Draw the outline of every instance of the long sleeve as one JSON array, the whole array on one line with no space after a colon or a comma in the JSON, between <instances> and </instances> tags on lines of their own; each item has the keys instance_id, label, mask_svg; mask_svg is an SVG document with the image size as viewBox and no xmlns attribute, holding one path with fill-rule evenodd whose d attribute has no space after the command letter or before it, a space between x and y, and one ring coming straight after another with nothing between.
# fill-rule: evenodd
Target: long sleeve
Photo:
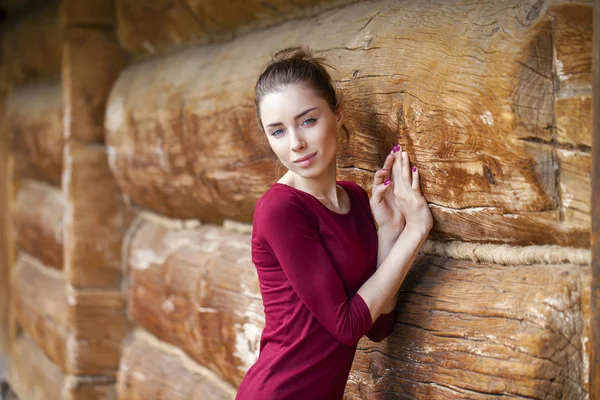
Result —
<instances>
[{"instance_id":1,"label":"long sleeve","mask_svg":"<svg viewBox=\"0 0 600 400\"><path fill-rule=\"evenodd\" d=\"M293 289L303 303L320 323L339 341L348 346L355 346L358 342L372 327L370 312L364 299L357 293L350 297L346 294L343 282L334 267L331 259L321 240L317 226L308 218L303 205L292 196L288 198L270 198L258 203L255 212L253 226L257 231L257 240L276 257Z\"/></svg>"},{"instance_id":2,"label":"long sleeve","mask_svg":"<svg viewBox=\"0 0 600 400\"><path fill-rule=\"evenodd\" d=\"M392 331L396 320L399 307L397 302L395 307L389 314L381 314L373 324L371 329L365 334L372 342L379 342L386 338ZM369 209L370 219L375 227L375 221L370 206L368 193L360 185L356 184L356 187L359 189L361 196Z\"/></svg>"},{"instance_id":3,"label":"long sleeve","mask_svg":"<svg viewBox=\"0 0 600 400\"><path fill-rule=\"evenodd\" d=\"M399 307L398 302L393 310L393 311L387 314L381 314L373 324L371 329L365 334L371 341L375 342L379 342L386 338L393 330L394 325L396 320Z\"/></svg>"}]
</instances>

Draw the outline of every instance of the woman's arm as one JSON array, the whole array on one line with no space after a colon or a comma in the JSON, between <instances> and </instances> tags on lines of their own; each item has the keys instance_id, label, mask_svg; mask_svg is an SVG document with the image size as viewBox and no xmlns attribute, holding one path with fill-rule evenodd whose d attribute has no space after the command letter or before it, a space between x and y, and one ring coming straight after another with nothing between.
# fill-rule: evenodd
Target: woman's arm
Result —
<instances>
[{"instance_id":1,"label":"woman's arm","mask_svg":"<svg viewBox=\"0 0 600 400\"><path fill-rule=\"evenodd\" d=\"M409 227L408 224L402 233L392 246L387 256L376 271L361 287L357 292L363 299L367 305L370 311L373 322L389 307L390 299L395 296L420 250L430 230L421 226Z\"/></svg>"},{"instance_id":2,"label":"woman's arm","mask_svg":"<svg viewBox=\"0 0 600 400\"><path fill-rule=\"evenodd\" d=\"M384 227L380 227L378 231L378 243L377 266L377 270L389 254L390 251L400 236L401 232L389 230ZM381 314L387 314L391 313L394 309L397 303L397 290L388 300L385 304Z\"/></svg>"}]
</instances>

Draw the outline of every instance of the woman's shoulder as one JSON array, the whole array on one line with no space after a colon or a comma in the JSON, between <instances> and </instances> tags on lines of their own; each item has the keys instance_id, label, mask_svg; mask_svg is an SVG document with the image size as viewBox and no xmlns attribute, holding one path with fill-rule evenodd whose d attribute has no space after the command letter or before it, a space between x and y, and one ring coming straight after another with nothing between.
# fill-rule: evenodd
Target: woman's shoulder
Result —
<instances>
[{"instance_id":1,"label":"woman's shoulder","mask_svg":"<svg viewBox=\"0 0 600 400\"><path fill-rule=\"evenodd\" d=\"M277 216L282 217L291 213L304 212L303 198L293 191L291 190L286 190L284 185L273 184L257 201L255 206L254 215L255 218L268 216L277 217Z\"/></svg>"}]
</instances>

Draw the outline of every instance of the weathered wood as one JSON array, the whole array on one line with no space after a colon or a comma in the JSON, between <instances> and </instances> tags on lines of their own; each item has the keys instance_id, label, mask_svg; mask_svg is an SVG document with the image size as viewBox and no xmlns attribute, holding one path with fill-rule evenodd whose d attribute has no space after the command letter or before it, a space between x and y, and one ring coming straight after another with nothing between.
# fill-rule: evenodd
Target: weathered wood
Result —
<instances>
[{"instance_id":1,"label":"weathered wood","mask_svg":"<svg viewBox=\"0 0 600 400\"><path fill-rule=\"evenodd\" d=\"M109 92L123 65L124 61L123 53L111 29L69 27L65 31L65 39L62 72L62 86L64 99L65 117L65 138L77 140L104 142L104 121L106 102ZM67 4L79 4L88 6L87 2L71 1Z\"/></svg>"},{"instance_id":2,"label":"weathered wood","mask_svg":"<svg viewBox=\"0 0 600 400\"><path fill-rule=\"evenodd\" d=\"M63 180L63 189L66 204L64 228L65 258L65 271L67 282L77 288L103 288L112 289L120 287L121 277L121 249L122 239L129 220L127 209L121 197L120 191L108 166L106 148L101 145L86 144L70 140L65 147L65 160Z\"/></svg>"},{"instance_id":3,"label":"weathered wood","mask_svg":"<svg viewBox=\"0 0 600 400\"><path fill-rule=\"evenodd\" d=\"M266 2L254 0L230 0L226 2L215 0L160 0L116 0L118 24L119 40L129 52L136 54L151 54L163 51L172 47L193 42L200 44L230 38L236 33L246 32L252 29L263 28L279 24L289 19L312 16L329 9L352 3L357 0L301 0L297 1L273 0Z\"/></svg>"},{"instance_id":4,"label":"weathered wood","mask_svg":"<svg viewBox=\"0 0 600 400\"><path fill-rule=\"evenodd\" d=\"M556 117L556 140L561 143L568 144L576 147L580 147L584 146L588 151L592 144L592 97L588 95L574 97L558 98L555 103Z\"/></svg>"},{"instance_id":5,"label":"weathered wood","mask_svg":"<svg viewBox=\"0 0 600 400\"><path fill-rule=\"evenodd\" d=\"M227 44L191 49L130 67L122 73L110 96L106 122L111 167L123 191L137 204L167 216L221 222L225 217L250 223L256 200L284 171L256 124L252 93L257 76L273 52L288 45L304 42L338 68L332 74L344 92L344 128L350 139L340 141L338 153L339 179L352 179L368 190L374 174L393 145L401 142L420 171L425 195L437 215L432 238L517 244L558 244L576 247L589 247L589 229L562 220L556 149L564 147L552 138L555 97L553 82L553 10L515 1L511 7L498 3L481 12L457 1L441 5L419 2L400 4L388 0L355 4L310 20L290 21L281 26L238 37ZM590 29L579 33L591 37ZM441 12L449 18L435 18ZM516 14L521 23L513 24ZM587 11L590 6L576 5Z\"/></svg>"},{"instance_id":6,"label":"weathered wood","mask_svg":"<svg viewBox=\"0 0 600 400\"><path fill-rule=\"evenodd\" d=\"M14 204L13 165L13 156L10 150L7 131L4 129L0 129L0 354L7 354L9 349L9 344L12 330L10 326L10 276L15 257L14 233L12 229L10 214ZM4 95L0 100L0 126L4 127Z\"/></svg>"},{"instance_id":7,"label":"weathered wood","mask_svg":"<svg viewBox=\"0 0 600 400\"><path fill-rule=\"evenodd\" d=\"M233 387L222 381L211 372L197 364L183 353L180 349L161 342L154 337L138 329L134 334L125 340L123 346L123 356L117 382L118 399L154 399L163 398L171 400L203 400L234 399L236 392Z\"/></svg>"},{"instance_id":8,"label":"weathered wood","mask_svg":"<svg viewBox=\"0 0 600 400\"><path fill-rule=\"evenodd\" d=\"M560 171L559 179L561 212L562 212L561 219L567 224L577 227L582 230L589 230L591 222L591 202L587 200L591 198L591 157L590 153L569 150L557 149L556 153Z\"/></svg>"},{"instance_id":9,"label":"weathered wood","mask_svg":"<svg viewBox=\"0 0 600 400\"><path fill-rule=\"evenodd\" d=\"M65 209L63 197L59 188L41 182L28 180L23 182L16 197L13 214L13 224L17 242L21 248L50 267L61 270L63 269L63 221Z\"/></svg>"},{"instance_id":10,"label":"weathered wood","mask_svg":"<svg viewBox=\"0 0 600 400\"><path fill-rule=\"evenodd\" d=\"M58 365L62 371L66 371L66 359L68 326L67 315L67 297L65 291L65 284L62 272L47 268L37 260L27 255L22 253L17 260L13 273L11 297L11 307L13 307L16 320L38 345L52 362Z\"/></svg>"},{"instance_id":11,"label":"weathered wood","mask_svg":"<svg viewBox=\"0 0 600 400\"><path fill-rule=\"evenodd\" d=\"M556 26L555 33L555 59L556 73L558 77L558 88L561 93L576 91L581 88L588 88L592 82L592 35L590 34L593 30L593 7L571 4L556 7L553 11Z\"/></svg>"},{"instance_id":12,"label":"weathered wood","mask_svg":"<svg viewBox=\"0 0 600 400\"><path fill-rule=\"evenodd\" d=\"M260 334L264 326L263 306L255 270L251 260L249 235L234 232L211 225L177 229L147 221L140 224L131 239L128 256L129 273L128 306L132 319L142 328L164 341L178 347L196 361L233 385L238 386L246 371L257 359Z\"/></svg>"},{"instance_id":13,"label":"weathered wood","mask_svg":"<svg viewBox=\"0 0 600 400\"><path fill-rule=\"evenodd\" d=\"M59 81L51 80L52 81L41 82L22 87L15 91L7 100L6 128L12 140L12 148L15 165L15 172L22 177L33 178L48 182L60 187L61 183L63 148L63 123L61 89Z\"/></svg>"},{"instance_id":14,"label":"weathered wood","mask_svg":"<svg viewBox=\"0 0 600 400\"><path fill-rule=\"evenodd\" d=\"M43 78L55 77L59 75L61 60L61 31L58 18L58 1L42 2L33 7L29 7L27 13L20 13L14 18L10 18L4 23L0 43L1 49L2 68L6 70L6 80L14 87L25 83L37 81Z\"/></svg>"},{"instance_id":15,"label":"weathered wood","mask_svg":"<svg viewBox=\"0 0 600 400\"><path fill-rule=\"evenodd\" d=\"M99 26L113 26L116 20L115 11L115 4L116 0L112 1L102 0L88 0L84 1L76 0L60 0L59 18L62 26L86 25Z\"/></svg>"},{"instance_id":16,"label":"weathered wood","mask_svg":"<svg viewBox=\"0 0 600 400\"><path fill-rule=\"evenodd\" d=\"M398 319L392 334L382 342L376 344L365 338L361 339L346 389L346 399L396 398L475 399L501 398L562 399L584 399L588 394L590 291L590 268L571 265L502 266L491 264L483 264L426 256L418 259L400 290Z\"/></svg>"},{"instance_id":17,"label":"weathered wood","mask_svg":"<svg viewBox=\"0 0 600 400\"><path fill-rule=\"evenodd\" d=\"M12 345L10 351L10 360L7 378L12 389L17 394L19 399L26 400L57 400L62 398L62 390L65 378L60 368L49 359L26 332L18 336Z\"/></svg>"},{"instance_id":18,"label":"weathered wood","mask_svg":"<svg viewBox=\"0 0 600 400\"><path fill-rule=\"evenodd\" d=\"M117 400L115 380L99 377L88 377L66 376L66 377L63 389L63 395L62 399L67 400Z\"/></svg>"},{"instance_id":19,"label":"weathered wood","mask_svg":"<svg viewBox=\"0 0 600 400\"><path fill-rule=\"evenodd\" d=\"M7 378L11 387L22 400L107 400L116 399L115 386L114 380L100 377L88 377L82 378L70 375L65 376L58 366L52 362L36 344L26 332L22 332L16 339L10 353L10 360Z\"/></svg>"},{"instance_id":20,"label":"weathered wood","mask_svg":"<svg viewBox=\"0 0 600 400\"><path fill-rule=\"evenodd\" d=\"M130 331L130 325L126 317L124 300L119 290L76 290L65 284L63 272L50 269L28 255L20 254L13 276L11 305L14 309L16 320L43 350L51 360L57 364L64 373L114 378L119 367L119 352L121 339Z\"/></svg>"},{"instance_id":21,"label":"weathered wood","mask_svg":"<svg viewBox=\"0 0 600 400\"><path fill-rule=\"evenodd\" d=\"M125 300L119 290L78 290L68 287L67 294L69 301L69 312L68 319L70 331L67 343L69 351L68 356L68 371L75 375L87 375L97 377L105 377L114 379L119 368L121 340L127 335L131 328L126 316Z\"/></svg>"},{"instance_id":22,"label":"weathered wood","mask_svg":"<svg viewBox=\"0 0 600 400\"><path fill-rule=\"evenodd\" d=\"M591 263L593 280L591 286L591 326L592 336L591 340L590 383L590 400L600 400L600 200L600 83L600 1L596 0L594 10L593 67L593 110L592 169L592 190L591 197L592 201L591 248Z\"/></svg>"}]
</instances>

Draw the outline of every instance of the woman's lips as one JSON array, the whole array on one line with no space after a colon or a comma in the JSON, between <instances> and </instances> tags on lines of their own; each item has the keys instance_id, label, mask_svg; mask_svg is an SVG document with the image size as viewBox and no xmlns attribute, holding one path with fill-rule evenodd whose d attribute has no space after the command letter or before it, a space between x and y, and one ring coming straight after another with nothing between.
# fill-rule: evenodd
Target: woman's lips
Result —
<instances>
[{"instance_id":1,"label":"woman's lips","mask_svg":"<svg viewBox=\"0 0 600 400\"><path fill-rule=\"evenodd\" d=\"M302 161L294 161L297 165L304 166L310 165L313 162L316 155L316 153L312 154L314 155L309 156L309 158Z\"/></svg>"}]
</instances>

